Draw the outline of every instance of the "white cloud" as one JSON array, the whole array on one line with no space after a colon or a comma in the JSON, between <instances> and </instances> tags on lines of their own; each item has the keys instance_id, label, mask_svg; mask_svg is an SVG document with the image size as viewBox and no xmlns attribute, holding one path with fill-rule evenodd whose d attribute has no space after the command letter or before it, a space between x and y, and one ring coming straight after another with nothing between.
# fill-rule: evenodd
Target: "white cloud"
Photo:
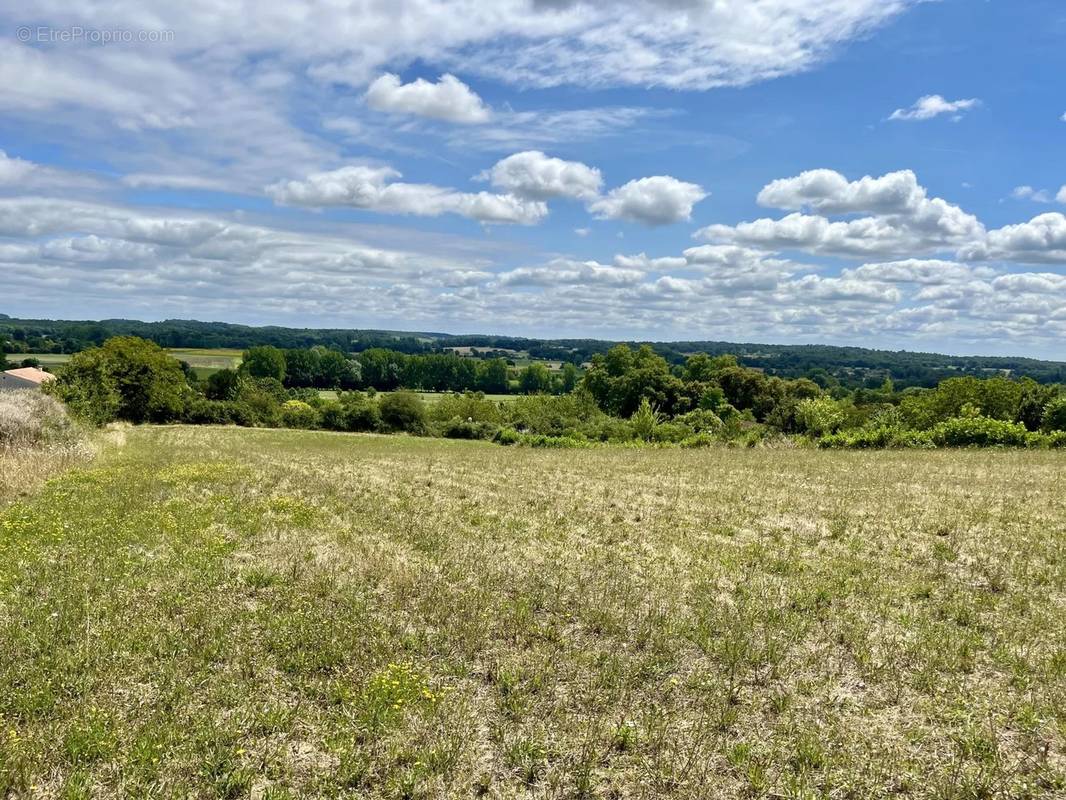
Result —
<instances>
[{"instance_id":1,"label":"white cloud","mask_svg":"<svg viewBox=\"0 0 1066 800\"><path fill-rule=\"evenodd\" d=\"M574 228L573 231L575 234L581 237L587 237L590 233L592 229L585 227L580 227L578 228Z\"/></svg>"},{"instance_id":2,"label":"white cloud","mask_svg":"<svg viewBox=\"0 0 1066 800\"><path fill-rule=\"evenodd\" d=\"M762 250L731 245L699 245L678 255L618 255L612 264L563 257L513 268L463 255L442 255L437 245L414 250L374 247L337 233L306 233L190 212L154 211L67 200L0 198L0 265L12 298L34 296L35 308L52 313L72 304L128 316L193 316L249 320L352 324L352 300L358 298L359 320L392 327L473 328L489 319L544 334L656 335L660 338L703 337L735 340L760 336L805 341L868 342L875 337L897 337L907 342L952 342L984 347L1058 347L1066 331L1066 275L933 259L866 263L833 276ZM1047 216L1045 238L1029 245L1043 251L1054 245ZM1020 231L992 231L1018 250Z\"/></svg>"},{"instance_id":3,"label":"white cloud","mask_svg":"<svg viewBox=\"0 0 1066 800\"><path fill-rule=\"evenodd\" d=\"M972 260L999 260L1023 263L1066 263L1066 216L1056 211L1039 215L1027 222L1007 226L989 231L985 239L960 250L960 257Z\"/></svg>"},{"instance_id":4,"label":"white cloud","mask_svg":"<svg viewBox=\"0 0 1066 800\"><path fill-rule=\"evenodd\" d=\"M590 199L598 196L602 185L602 177L599 170L581 163L547 156L539 151L525 151L508 156L483 173L479 177L490 181L495 188L522 197L535 200L544 200L555 198Z\"/></svg>"},{"instance_id":5,"label":"white cloud","mask_svg":"<svg viewBox=\"0 0 1066 800\"><path fill-rule=\"evenodd\" d=\"M951 114L956 121L961 117L962 113L980 105L980 100L974 98L949 101L939 95L935 94L921 97L911 107L897 109L890 115L889 120L924 121L945 114Z\"/></svg>"},{"instance_id":6,"label":"white cloud","mask_svg":"<svg viewBox=\"0 0 1066 800\"><path fill-rule=\"evenodd\" d=\"M1044 189L1038 190L1031 186L1025 185L1021 185L1013 189L1011 193L1011 198L1022 200L1029 200L1033 202L1044 203L1049 203L1053 201L1049 191Z\"/></svg>"},{"instance_id":7,"label":"white cloud","mask_svg":"<svg viewBox=\"0 0 1066 800\"><path fill-rule=\"evenodd\" d=\"M36 165L31 162L18 158L9 157L4 151L0 149L0 186L18 185L35 170Z\"/></svg>"},{"instance_id":8,"label":"white cloud","mask_svg":"<svg viewBox=\"0 0 1066 800\"><path fill-rule=\"evenodd\" d=\"M569 284L591 286L623 286L636 284L646 275L644 270L607 265L592 261L578 261L567 259L556 259L543 266L529 267L522 267L499 274L498 281L500 286L529 286L552 287Z\"/></svg>"},{"instance_id":9,"label":"white cloud","mask_svg":"<svg viewBox=\"0 0 1066 800\"><path fill-rule=\"evenodd\" d=\"M774 250L797 249L812 253L835 255L880 255L888 257L932 253L968 245L983 238L986 230L977 218L940 198L929 198L912 171L904 170L850 182L839 173L824 169L805 172L796 177L772 181L757 195L760 204L789 209L808 209L837 215L870 214L861 218L833 221L822 215L793 213L777 220L765 218L732 226L715 224L702 229L695 235L713 241Z\"/></svg>"},{"instance_id":10,"label":"white cloud","mask_svg":"<svg viewBox=\"0 0 1066 800\"><path fill-rule=\"evenodd\" d=\"M612 190L604 197L589 203L589 209L599 217L605 219L625 219L640 222L647 225L661 225L690 220L693 205L708 195L698 184L684 182L669 176L654 176L633 180Z\"/></svg>"},{"instance_id":11,"label":"white cloud","mask_svg":"<svg viewBox=\"0 0 1066 800\"><path fill-rule=\"evenodd\" d=\"M688 266L688 260L684 257L665 257L649 258L645 252L634 255L616 255L613 260L615 265L619 267L640 270L648 272L653 271L659 272L680 269Z\"/></svg>"},{"instance_id":12,"label":"white cloud","mask_svg":"<svg viewBox=\"0 0 1066 800\"><path fill-rule=\"evenodd\" d=\"M436 84L420 78L408 84L403 84L398 76L392 73L385 73L370 84L365 96L367 104L373 109L386 112L408 114L466 124L484 123L490 119L492 113L479 96L452 74L443 74Z\"/></svg>"},{"instance_id":13,"label":"white cloud","mask_svg":"<svg viewBox=\"0 0 1066 800\"><path fill-rule=\"evenodd\" d=\"M973 266L952 261L932 259L908 259L900 261L864 264L858 267L844 269L841 273L843 277L890 283L909 283L927 285L943 285L990 277L996 274L990 268Z\"/></svg>"},{"instance_id":14,"label":"white cloud","mask_svg":"<svg viewBox=\"0 0 1066 800\"><path fill-rule=\"evenodd\" d=\"M1060 203L1066 204L1066 185L1063 185L1059 190L1056 196L1056 200Z\"/></svg>"},{"instance_id":15,"label":"white cloud","mask_svg":"<svg viewBox=\"0 0 1066 800\"><path fill-rule=\"evenodd\" d=\"M386 213L431 216L452 213L483 222L532 224L540 221L548 214L547 207L543 202L524 199L508 194L496 194L485 192L467 193L432 185L391 182L401 174L390 167L350 166L331 171L314 173L305 179L281 182L268 187L268 192L278 203L318 207L325 206L345 206Z\"/></svg>"}]
</instances>

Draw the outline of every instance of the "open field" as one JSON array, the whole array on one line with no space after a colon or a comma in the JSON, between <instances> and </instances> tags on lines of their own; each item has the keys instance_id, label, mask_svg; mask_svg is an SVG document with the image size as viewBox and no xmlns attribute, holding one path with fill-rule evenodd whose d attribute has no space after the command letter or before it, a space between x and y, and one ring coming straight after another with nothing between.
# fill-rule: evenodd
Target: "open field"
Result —
<instances>
[{"instance_id":1,"label":"open field","mask_svg":"<svg viewBox=\"0 0 1066 800\"><path fill-rule=\"evenodd\" d=\"M18 365L25 359L33 358L38 360L43 367L53 367L63 365L73 357L69 354L41 353L8 353L7 360Z\"/></svg>"},{"instance_id":2,"label":"open field","mask_svg":"<svg viewBox=\"0 0 1066 800\"><path fill-rule=\"evenodd\" d=\"M235 369L239 367L242 361L243 351L238 349L203 349L191 348L179 349L171 348L167 351L177 359L186 361L191 367L215 370L230 368Z\"/></svg>"},{"instance_id":3,"label":"open field","mask_svg":"<svg viewBox=\"0 0 1066 800\"><path fill-rule=\"evenodd\" d=\"M452 394L451 391L417 391L414 393L427 403L436 403L442 398L448 397ZM336 400L338 394L335 389L319 389L319 396L327 400ZM509 400L513 400L521 395L484 395L487 400L501 400L505 402Z\"/></svg>"},{"instance_id":4,"label":"open field","mask_svg":"<svg viewBox=\"0 0 1066 800\"><path fill-rule=\"evenodd\" d=\"M310 797L1061 798L1066 793L1066 455L1054 452L994 451L831 452L804 450L532 450L444 440L244 429L157 427L130 429L86 467L69 472L0 512L0 791L38 797Z\"/></svg>"},{"instance_id":5,"label":"open field","mask_svg":"<svg viewBox=\"0 0 1066 800\"><path fill-rule=\"evenodd\" d=\"M241 364L243 351L236 349L203 349L193 348L177 349L171 348L167 351L177 359L187 361L195 370L202 370L209 374L214 371L227 368L237 368ZM43 366L50 367L59 366L69 361L72 356L68 354L38 353L12 353L7 355L10 361L18 363L27 358L36 358Z\"/></svg>"}]
</instances>

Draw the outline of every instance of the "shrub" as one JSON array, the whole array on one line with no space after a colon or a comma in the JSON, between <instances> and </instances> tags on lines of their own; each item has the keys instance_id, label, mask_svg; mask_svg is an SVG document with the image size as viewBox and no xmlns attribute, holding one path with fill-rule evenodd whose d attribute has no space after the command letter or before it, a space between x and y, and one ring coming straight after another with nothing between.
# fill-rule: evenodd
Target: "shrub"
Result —
<instances>
[{"instance_id":1,"label":"shrub","mask_svg":"<svg viewBox=\"0 0 1066 800\"><path fill-rule=\"evenodd\" d=\"M202 399L198 399L191 402L186 410L184 421L193 424L217 424L222 425L231 424L246 427L253 427L260 423L252 408L245 403L238 401L217 401Z\"/></svg>"},{"instance_id":2,"label":"shrub","mask_svg":"<svg viewBox=\"0 0 1066 800\"><path fill-rule=\"evenodd\" d=\"M499 429L493 438L496 443L507 446L517 444L522 440L522 435L512 428L507 427Z\"/></svg>"},{"instance_id":3,"label":"shrub","mask_svg":"<svg viewBox=\"0 0 1066 800\"><path fill-rule=\"evenodd\" d=\"M518 397L502 406L504 421L519 431L550 436L560 436L570 433L592 432L601 424L609 418L599 410L591 396L587 392L578 391L569 395L558 396L536 395Z\"/></svg>"},{"instance_id":4,"label":"shrub","mask_svg":"<svg viewBox=\"0 0 1066 800\"><path fill-rule=\"evenodd\" d=\"M680 441L680 447L685 448L695 448L708 447L714 445L717 441L713 435L707 432L699 432Z\"/></svg>"},{"instance_id":5,"label":"shrub","mask_svg":"<svg viewBox=\"0 0 1066 800\"><path fill-rule=\"evenodd\" d=\"M691 427L677 422L664 422L657 425L652 433L650 441L661 443L677 443L695 434L695 432Z\"/></svg>"},{"instance_id":6,"label":"shrub","mask_svg":"<svg viewBox=\"0 0 1066 800\"><path fill-rule=\"evenodd\" d=\"M211 374L207 379L204 391L206 397L211 400L235 400L239 393L241 377L234 369L223 369Z\"/></svg>"},{"instance_id":7,"label":"shrub","mask_svg":"<svg viewBox=\"0 0 1066 800\"><path fill-rule=\"evenodd\" d=\"M870 449L893 448L928 448L933 446L932 436L927 432L913 430L887 425L844 431L824 436L818 440L818 447L829 449Z\"/></svg>"},{"instance_id":8,"label":"shrub","mask_svg":"<svg viewBox=\"0 0 1066 800\"><path fill-rule=\"evenodd\" d=\"M282 424L289 428L307 429L314 428L318 423L318 414L312 406L302 400L289 400L282 404L280 411Z\"/></svg>"},{"instance_id":9,"label":"shrub","mask_svg":"<svg viewBox=\"0 0 1066 800\"><path fill-rule=\"evenodd\" d=\"M652 406L647 397L642 397L637 409L630 418L630 424L636 436L645 441L652 441L661 420L660 415Z\"/></svg>"},{"instance_id":10,"label":"shrub","mask_svg":"<svg viewBox=\"0 0 1066 800\"><path fill-rule=\"evenodd\" d=\"M1023 424L1010 422L981 416L974 417L959 417L939 423L932 429L932 439L938 446L961 447L1006 446L1025 446L1028 432Z\"/></svg>"},{"instance_id":11,"label":"shrub","mask_svg":"<svg viewBox=\"0 0 1066 800\"><path fill-rule=\"evenodd\" d=\"M427 417L425 404L417 394L407 391L398 391L383 396L379 402L379 409L382 424L389 430L406 432L418 435L424 435L428 429L426 423Z\"/></svg>"},{"instance_id":12,"label":"shrub","mask_svg":"<svg viewBox=\"0 0 1066 800\"><path fill-rule=\"evenodd\" d=\"M340 403L343 409L343 430L362 432L372 432L378 430L381 426L381 418L379 406L374 393L349 392L340 395Z\"/></svg>"},{"instance_id":13,"label":"shrub","mask_svg":"<svg viewBox=\"0 0 1066 800\"><path fill-rule=\"evenodd\" d=\"M697 433L715 433L721 430L724 424L721 418L714 412L710 410L701 408L675 417L674 422L682 424L690 428Z\"/></svg>"},{"instance_id":14,"label":"shrub","mask_svg":"<svg viewBox=\"0 0 1066 800\"><path fill-rule=\"evenodd\" d=\"M1050 400L1044 407L1042 418L1042 429L1046 431L1066 431L1066 393Z\"/></svg>"},{"instance_id":15,"label":"shrub","mask_svg":"<svg viewBox=\"0 0 1066 800\"><path fill-rule=\"evenodd\" d=\"M439 431L443 437L457 439L493 439L499 430L498 426L490 422L479 422L454 418L440 424Z\"/></svg>"},{"instance_id":16,"label":"shrub","mask_svg":"<svg viewBox=\"0 0 1066 800\"><path fill-rule=\"evenodd\" d=\"M500 423L503 417L499 404L487 398L480 392L469 392L462 394L452 394L444 396L430 407L429 415L432 420L439 422L446 422L453 419L458 419L478 423Z\"/></svg>"},{"instance_id":17,"label":"shrub","mask_svg":"<svg viewBox=\"0 0 1066 800\"><path fill-rule=\"evenodd\" d=\"M795 411L796 422L801 431L817 436L833 433L841 427L845 420L845 413L839 402L829 397L818 398L801 400L797 405Z\"/></svg>"},{"instance_id":18,"label":"shrub","mask_svg":"<svg viewBox=\"0 0 1066 800\"><path fill-rule=\"evenodd\" d=\"M75 437L76 431L63 405L53 398L32 389L0 393L0 449L9 449L33 447L68 441Z\"/></svg>"}]
</instances>

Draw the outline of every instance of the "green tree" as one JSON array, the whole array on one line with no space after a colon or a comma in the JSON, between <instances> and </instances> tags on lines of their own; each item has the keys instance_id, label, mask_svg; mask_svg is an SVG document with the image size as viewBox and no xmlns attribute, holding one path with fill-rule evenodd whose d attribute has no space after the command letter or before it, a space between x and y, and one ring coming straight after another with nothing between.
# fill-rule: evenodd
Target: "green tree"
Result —
<instances>
[{"instance_id":1,"label":"green tree","mask_svg":"<svg viewBox=\"0 0 1066 800\"><path fill-rule=\"evenodd\" d=\"M804 431L814 436L822 436L836 431L843 425L846 415L839 402L828 397L802 399L796 407L795 416L799 427Z\"/></svg>"},{"instance_id":2,"label":"green tree","mask_svg":"<svg viewBox=\"0 0 1066 800\"><path fill-rule=\"evenodd\" d=\"M318 373L315 381L312 385L332 389L351 389L358 386L361 378L361 369L358 363L350 360L344 353L336 350L322 350L318 356Z\"/></svg>"},{"instance_id":3,"label":"green tree","mask_svg":"<svg viewBox=\"0 0 1066 800\"><path fill-rule=\"evenodd\" d=\"M656 429L661 421L659 415L652 406L647 397L642 397L639 406L630 418L631 425L636 436L645 441L650 441L653 437Z\"/></svg>"},{"instance_id":4,"label":"green tree","mask_svg":"<svg viewBox=\"0 0 1066 800\"><path fill-rule=\"evenodd\" d=\"M274 346L263 345L250 348L243 353L242 363L240 368L243 373L255 378L272 378L284 383L286 376L286 358L284 352Z\"/></svg>"},{"instance_id":5,"label":"green tree","mask_svg":"<svg viewBox=\"0 0 1066 800\"><path fill-rule=\"evenodd\" d=\"M628 418L640 405L642 399L647 398L652 405L669 415L676 412L684 386L681 380L673 374L668 363L649 346L644 344L634 352L627 344L614 346L607 354L596 354L581 383L591 394L601 409L610 414Z\"/></svg>"},{"instance_id":6,"label":"green tree","mask_svg":"<svg viewBox=\"0 0 1066 800\"><path fill-rule=\"evenodd\" d=\"M238 396L241 377L234 369L221 369L208 376L204 390L204 394L208 399L224 401L234 400Z\"/></svg>"},{"instance_id":7,"label":"green tree","mask_svg":"<svg viewBox=\"0 0 1066 800\"><path fill-rule=\"evenodd\" d=\"M180 418L192 395L180 366L165 350L152 342L132 336L110 338L99 348L91 348L75 355L62 371L54 389L55 393L70 405L75 414L98 424L117 419L133 422L165 422Z\"/></svg>"},{"instance_id":8,"label":"green tree","mask_svg":"<svg viewBox=\"0 0 1066 800\"><path fill-rule=\"evenodd\" d=\"M379 404L380 416L383 424L388 430L403 431L420 435L426 433L426 410L424 402L417 394L409 391L397 391L381 397Z\"/></svg>"},{"instance_id":9,"label":"green tree","mask_svg":"<svg viewBox=\"0 0 1066 800\"><path fill-rule=\"evenodd\" d=\"M507 364L502 358L481 360L477 365L476 388L488 394L506 394L509 390L509 376Z\"/></svg>"},{"instance_id":10,"label":"green tree","mask_svg":"<svg viewBox=\"0 0 1066 800\"><path fill-rule=\"evenodd\" d=\"M553 382L550 370L543 363L534 362L521 371L519 379L519 387L521 392L525 394L537 394L550 392Z\"/></svg>"},{"instance_id":11,"label":"green tree","mask_svg":"<svg viewBox=\"0 0 1066 800\"><path fill-rule=\"evenodd\" d=\"M1048 431L1066 431L1066 394L1062 394L1049 401L1045 406L1042 421L1042 427Z\"/></svg>"},{"instance_id":12,"label":"green tree","mask_svg":"<svg viewBox=\"0 0 1066 800\"><path fill-rule=\"evenodd\" d=\"M573 391L577 387L580 377L577 367L572 362L565 362L562 366L559 378L559 385L560 393L567 394Z\"/></svg>"}]
</instances>

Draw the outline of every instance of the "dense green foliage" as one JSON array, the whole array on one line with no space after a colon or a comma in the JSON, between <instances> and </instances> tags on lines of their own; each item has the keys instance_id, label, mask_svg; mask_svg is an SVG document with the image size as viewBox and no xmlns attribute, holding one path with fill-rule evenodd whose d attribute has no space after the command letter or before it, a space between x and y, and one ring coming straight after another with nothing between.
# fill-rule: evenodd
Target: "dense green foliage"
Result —
<instances>
[{"instance_id":1,"label":"dense green foliage","mask_svg":"<svg viewBox=\"0 0 1066 800\"><path fill-rule=\"evenodd\" d=\"M523 352L531 359L582 365L609 351L616 343L590 339L543 340L504 336L333 329L301 329L250 326L181 320L148 323L132 320L64 321L0 318L0 350L10 353L74 353L118 335L135 335L169 348L224 348L245 349L266 344L282 350L321 348L346 353L360 353L377 347L404 354L442 353L449 348L477 348L477 359L508 358ZM673 367L683 366L690 354L735 355L742 364L782 378L808 377L829 391L838 386L876 388L888 377L899 387L914 386L932 387L944 379L966 375L980 378L1004 373L1014 377L1028 376L1042 384L1066 382L1066 363L1015 357L958 357L926 353L881 351L861 348L820 345L778 345L731 343L714 341L656 342L652 348ZM450 384L442 390L478 389L493 393L505 392L506 388ZM374 380L365 384L384 390L393 389ZM561 390L574 388L572 383Z\"/></svg>"},{"instance_id":2,"label":"dense green foliage","mask_svg":"<svg viewBox=\"0 0 1066 800\"><path fill-rule=\"evenodd\" d=\"M554 376L542 363L521 370L517 387L524 395L495 401L478 387L495 388L509 371L502 359L475 359L449 354L408 355L374 347L353 360L328 348L282 350L266 345L248 349L239 370L221 369L201 382L156 344L133 337L117 337L73 356L50 391L66 401L75 415L95 424L120 420L387 432L496 440L501 443L540 446L581 446L597 442L676 444L694 448L721 441L746 446L788 437L832 448L1013 446L1058 447L1066 440L1066 394L1059 385L1046 386L1029 379L956 377L943 381L935 389L908 388L900 392L887 380L878 389L826 390L810 379L785 379L740 365L734 357L696 354L676 368L646 345L634 350L623 344L593 358L583 378L565 370ZM430 405L407 388L457 390ZM324 398L315 385L337 389L334 398ZM563 394L564 376L575 388Z\"/></svg>"},{"instance_id":3,"label":"dense green foliage","mask_svg":"<svg viewBox=\"0 0 1066 800\"><path fill-rule=\"evenodd\" d=\"M178 363L156 344L136 337L118 337L107 340L101 347L88 349L77 354L65 365L59 378L47 387L65 402L75 414L98 424L117 418L135 423L171 421L181 416L193 395L185 375Z\"/></svg>"}]
</instances>

